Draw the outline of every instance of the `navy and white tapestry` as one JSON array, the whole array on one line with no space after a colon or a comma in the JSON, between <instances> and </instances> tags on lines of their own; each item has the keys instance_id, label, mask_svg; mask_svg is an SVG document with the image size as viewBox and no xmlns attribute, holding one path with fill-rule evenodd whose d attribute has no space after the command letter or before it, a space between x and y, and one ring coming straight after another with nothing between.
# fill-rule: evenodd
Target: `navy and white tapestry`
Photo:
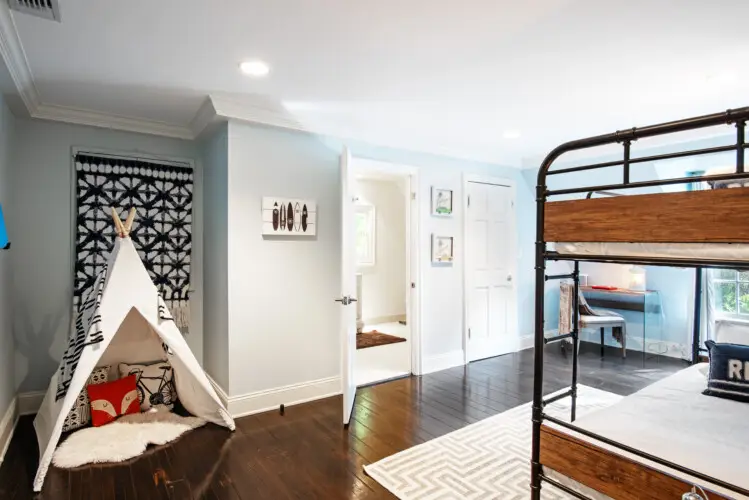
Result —
<instances>
[{"instance_id":1,"label":"navy and white tapestry","mask_svg":"<svg viewBox=\"0 0 749 500\"><path fill-rule=\"evenodd\" d=\"M80 302L82 294L93 285L97 275L105 265L115 239L115 231L110 212L113 206L124 220L131 206L137 209L137 215L130 236L146 268L180 329L186 332L189 322L188 302L190 287L192 236L193 171L191 166L184 164L179 165L78 153L75 157L76 183L76 248L74 298L77 307Z\"/></svg>"}]
</instances>

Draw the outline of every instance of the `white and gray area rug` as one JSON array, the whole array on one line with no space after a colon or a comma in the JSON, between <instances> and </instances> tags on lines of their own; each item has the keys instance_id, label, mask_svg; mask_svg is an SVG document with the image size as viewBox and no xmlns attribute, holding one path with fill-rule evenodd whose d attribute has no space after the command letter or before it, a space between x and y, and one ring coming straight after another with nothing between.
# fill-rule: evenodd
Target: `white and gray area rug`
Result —
<instances>
[{"instance_id":1,"label":"white and gray area rug","mask_svg":"<svg viewBox=\"0 0 749 500\"><path fill-rule=\"evenodd\" d=\"M401 500L494 499L529 499L531 433L531 402L396 454L365 467L365 472ZM619 402L622 396L585 386L579 385L577 411L578 417ZM571 398L565 398L547 407L548 414L569 420ZM542 491L544 499L553 500L573 498L546 483Z\"/></svg>"}]
</instances>

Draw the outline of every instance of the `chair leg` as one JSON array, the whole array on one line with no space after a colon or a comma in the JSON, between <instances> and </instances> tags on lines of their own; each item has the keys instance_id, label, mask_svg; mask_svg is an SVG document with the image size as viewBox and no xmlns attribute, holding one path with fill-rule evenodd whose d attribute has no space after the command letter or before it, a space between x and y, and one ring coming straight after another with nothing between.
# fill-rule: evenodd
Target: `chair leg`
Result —
<instances>
[{"instance_id":1,"label":"chair leg","mask_svg":"<svg viewBox=\"0 0 749 500\"><path fill-rule=\"evenodd\" d=\"M600 331L600 353L602 359L604 356L604 338L605 328L601 326Z\"/></svg>"},{"instance_id":2,"label":"chair leg","mask_svg":"<svg viewBox=\"0 0 749 500\"><path fill-rule=\"evenodd\" d=\"M626 323L623 323L621 328L622 348L622 358L626 360L626 350L627 338Z\"/></svg>"}]
</instances>

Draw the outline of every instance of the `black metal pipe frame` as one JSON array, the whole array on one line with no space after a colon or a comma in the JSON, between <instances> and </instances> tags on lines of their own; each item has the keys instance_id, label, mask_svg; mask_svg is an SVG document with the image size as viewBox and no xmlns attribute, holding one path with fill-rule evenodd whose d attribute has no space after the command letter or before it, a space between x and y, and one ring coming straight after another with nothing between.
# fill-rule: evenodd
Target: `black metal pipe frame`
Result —
<instances>
[{"instance_id":1,"label":"black metal pipe frame","mask_svg":"<svg viewBox=\"0 0 749 500\"><path fill-rule=\"evenodd\" d=\"M634 164L660 160L677 159L677 158L697 156L714 154L724 152L728 152L736 150L736 145L726 145L694 150L689 150L663 154L632 158L628 160L628 164ZM610 161L587 165L564 168L549 171L547 175L559 175L572 172L591 170L623 165L625 162L621 160ZM744 148L749 147L749 144L743 143Z\"/></svg>"},{"instance_id":2,"label":"black metal pipe frame","mask_svg":"<svg viewBox=\"0 0 749 500\"><path fill-rule=\"evenodd\" d=\"M572 273L568 273L570 274L549 275L544 278L547 280L562 279L566 279L573 278L574 274Z\"/></svg>"},{"instance_id":3,"label":"black metal pipe frame","mask_svg":"<svg viewBox=\"0 0 749 500\"><path fill-rule=\"evenodd\" d=\"M749 178L749 173L732 173L730 174L712 175L688 177L669 179L649 181L631 182L627 184L612 184L600 186L587 186L579 188L573 188L549 191L546 192L546 196L554 196L566 194L585 193L592 190L633 189L649 187L658 187L666 185L714 181L745 179Z\"/></svg>"},{"instance_id":4,"label":"black metal pipe frame","mask_svg":"<svg viewBox=\"0 0 749 500\"><path fill-rule=\"evenodd\" d=\"M631 141L627 139L624 143L623 173L623 184L629 184L630 180L630 163Z\"/></svg>"},{"instance_id":5,"label":"black metal pipe frame","mask_svg":"<svg viewBox=\"0 0 749 500\"><path fill-rule=\"evenodd\" d=\"M595 193L596 194L608 196L622 196L622 194L618 193L611 192L605 191L592 191L588 193L586 197L587 199L591 199Z\"/></svg>"},{"instance_id":6,"label":"black metal pipe frame","mask_svg":"<svg viewBox=\"0 0 749 500\"><path fill-rule=\"evenodd\" d=\"M572 374L571 397L571 421L574 422L576 418L577 388L578 368L579 327L579 292L579 261L574 261L573 281L574 285L573 298L573 360Z\"/></svg>"},{"instance_id":7,"label":"black metal pipe frame","mask_svg":"<svg viewBox=\"0 0 749 500\"><path fill-rule=\"evenodd\" d=\"M726 260L704 259L667 258L635 256L630 257L624 256L600 255L593 255L560 254L553 252L546 252L545 256L547 260L612 263L654 266L659 266L689 268L697 266L713 268L749 269L749 261L738 261Z\"/></svg>"},{"instance_id":8,"label":"black metal pipe frame","mask_svg":"<svg viewBox=\"0 0 749 500\"><path fill-rule=\"evenodd\" d=\"M701 318L701 301L702 293L703 271L703 267L697 267L695 270L695 285L693 335L692 340L692 350L691 363L693 364L699 361L700 346L701 340L700 336Z\"/></svg>"},{"instance_id":9,"label":"black metal pipe frame","mask_svg":"<svg viewBox=\"0 0 749 500\"><path fill-rule=\"evenodd\" d=\"M544 415L543 407L544 319L545 272L547 259L575 261L576 270L579 261L590 261L686 267L726 267L749 268L749 263L699 259L657 258L591 255L585 256L565 256L547 252L544 236L544 221L545 205L549 196L565 194L690 183L711 180L728 180L749 177L744 171L745 123L749 118L749 106L738 109L645 127L626 130L565 143L552 150L543 161L538 173L536 193L535 286L534 376L532 415L531 486L531 500L540 500L542 480L557 485L554 481L544 476L540 460L540 432L544 418L643 458L651 458L677 470L682 470L699 479L741 494L749 494L741 488L663 460L573 425ZM547 187L547 176L582 170L590 170L625 164L630 165L648 161L716 153L735 149L737 161L736 173L732 174L639 182L629 182L629 174L623 175L624 183L563 190L549 191ZM625 157L630 152L627 143L638 139L715 126L724 124L737 124L737 139L735 145L630 159L625 158L621 161L550 171L552 164L562 155L569 152L615 143L625 143ZM572 390L576 390L576 369L573 373ZM580 499L585 497L575 492L567 491ZM573 365L577 366L576 354ZM573 353L578 350L574 344ZM698 334L698 328L692 335Z\"/></svg>"}]
</instances>

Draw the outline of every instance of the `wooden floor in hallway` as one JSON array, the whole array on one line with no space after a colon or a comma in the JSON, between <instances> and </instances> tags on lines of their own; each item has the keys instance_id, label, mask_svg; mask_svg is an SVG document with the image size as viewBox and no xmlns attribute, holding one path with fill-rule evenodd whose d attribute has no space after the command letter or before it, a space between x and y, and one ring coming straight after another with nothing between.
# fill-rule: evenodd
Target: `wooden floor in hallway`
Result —
<instances>
[{"instance_id":1,"label":"wooden floor in hallway","mask_svg":"<svg viewBox=\"0 0 749 500\"><path fill-rule=\"evenodd\" d=\"M150 449L142 456L124 464L88 466L74 470L51 468L41 494L34 496L31 486L39 457L31 417L21 418L0 470L0 499L215 499L350 499L395 498L364 473L363 466L405 449L530 401L533 383L533 350L527 350L419 377L410 377L358 390L352 422L347 431L341 425L341 397L336 397L286 408L285 415L271 412L237 419L237 431L233 433L213 425L192 431L174 443ZM580 354L580 383L626 396L685 366L685 362L660 357L644 360L640 353L631 353L625 361L617 349L607 350L605 358L601 358L597 346L585 345ZM545 388L546 393L568 386L571 378L571 361L556 344L546 347Z\"/></svg>"}]
</instances>

